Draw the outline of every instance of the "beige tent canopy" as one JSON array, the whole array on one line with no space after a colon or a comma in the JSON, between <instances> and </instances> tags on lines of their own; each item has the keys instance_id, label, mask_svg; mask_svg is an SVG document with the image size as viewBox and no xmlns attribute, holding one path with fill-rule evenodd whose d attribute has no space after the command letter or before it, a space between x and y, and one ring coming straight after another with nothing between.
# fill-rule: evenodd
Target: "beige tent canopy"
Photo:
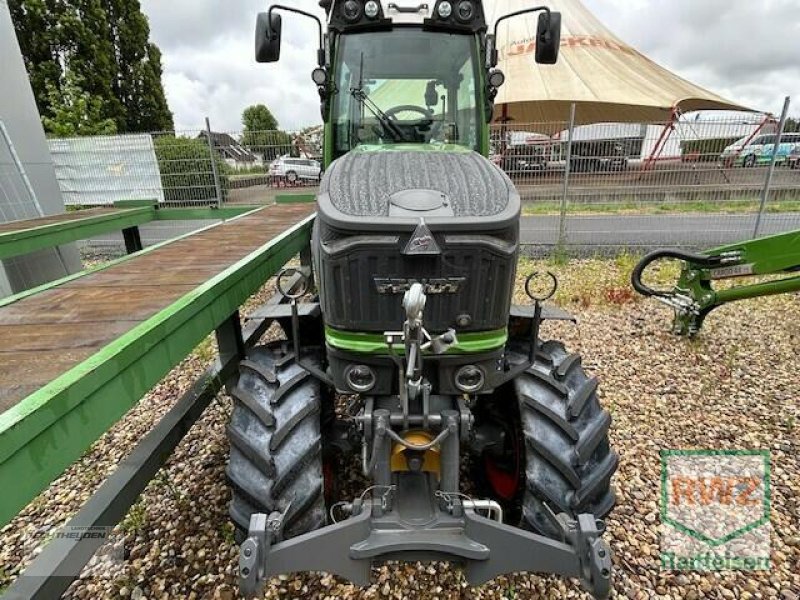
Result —
<instances>
[{"instance_id":1,"label":"beige tent canopy","mask_svg":"<svg viewBox=\"0 0 800 600\"><path fill-rule=\"evenodd\" d=\"M507 75L507 82L498 95L495 121L511 120L518 123L566 122L569 118L570 104L577 102L576 124L607 122L665 122L670 120L675 109L685 112L700 110L751 110L727 100L671 73L616 37L577 0L549 0L545 3L553 10L562 12L562 46L558 65L536 65L534 57L537 14L521 16L501 23L498 30L499 66ZM492 23L502 15L533 6L532 0L496 0L486 3L487 16Z\"/></svg>"}]
</instances>

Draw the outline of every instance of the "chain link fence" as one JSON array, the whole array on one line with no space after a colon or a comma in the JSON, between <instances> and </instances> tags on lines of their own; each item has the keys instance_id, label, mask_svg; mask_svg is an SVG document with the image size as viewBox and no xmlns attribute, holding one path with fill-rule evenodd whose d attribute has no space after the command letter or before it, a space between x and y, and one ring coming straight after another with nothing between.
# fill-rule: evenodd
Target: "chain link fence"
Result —
<instances>
[{"instance_id":1,"label":"chain link fence","mask_svg":"<svg viewBox=\"0 0 800 600\"><path fill-rule=\"evenodd\" d=\"M779 130L778 120L762 115L700 113L676 117L667 123L572 125L569 119L553 123L508 123L491 126L490 159L507 173L519 189L523 202L522 238L525 245L590 252L606 248L671 246L704 247L800 228L800 132ZM169 206L223 206L271 204L278 194L294 191L314 191L322 175L323 129L320 125L295 132L217 132L208 127L191 131L50 141L59 180L69 206L107 205L116 200L152 199ZM769 178L773 154L777 165Z\"/></svg>"},{"instance_id":2,"label":"chain link fence","mask_svg":"<svg viewBox=\"0 0 800 600\"><path fill-rule=\"evenodd\" d=\"M492 129L492 160L507 172L519 189L524 203L523 240L529 244L595 250L619 246L645 248L672 246L705 247L800 228L800 132L787 130L780 134L778 120L765 115L736 115L722 117L702 113L655 124L601 124L570 127L570 122L527 124L508 123Z\"/></svg>"}]
</instances>

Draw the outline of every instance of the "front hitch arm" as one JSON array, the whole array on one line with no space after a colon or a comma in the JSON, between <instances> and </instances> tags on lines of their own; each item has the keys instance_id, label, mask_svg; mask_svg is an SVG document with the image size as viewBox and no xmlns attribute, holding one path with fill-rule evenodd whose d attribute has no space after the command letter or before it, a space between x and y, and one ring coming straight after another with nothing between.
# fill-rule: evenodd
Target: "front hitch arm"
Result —
<instances>
[{"instance_id":1,"label":"front hitch arm","mask_svg":"<svg viewBox=\"0 0 800 600\"><path fill-rule=\"evenodd\" d=\"M673 333L692 336L699 332L705 319L711 311L727 303L766 296L800 291L800 234L799 230L719 247L701 254L696 254L675 250L661 250L648 254L635 268L632 275L632 286L642 295L654 298L672 307L675 312ZM683 268L678 282L671 291L655 290L643 283L642 276L646 269L656 262L668 258L683 260ZM711 286L714 281L778 274L789 274L783 278L737 286L728 286L716 290Z\"/></svg>"}]
</instances>

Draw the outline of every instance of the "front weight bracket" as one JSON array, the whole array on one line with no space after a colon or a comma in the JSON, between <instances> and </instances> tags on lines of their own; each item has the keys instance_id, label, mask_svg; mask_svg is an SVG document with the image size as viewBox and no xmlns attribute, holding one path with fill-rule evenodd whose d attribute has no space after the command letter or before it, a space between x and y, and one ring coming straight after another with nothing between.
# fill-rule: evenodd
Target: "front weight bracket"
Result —
<instances>
[{"instance_id":1,"label":"front weight bracket","mask_svg":"<svg viewBox=\"0 0 800 600\"><path fill-rule=\"evenodd\" d=\"M278 512L273 512L268 516L262 513L253 514L249 523L248 537L240 548L239 567L239 584L242 594L249 599L261 595L265 587L267 579L266 572L266 563L272 544L276 541L281 530L284 515Z\"/></svg>"}]
</instances>

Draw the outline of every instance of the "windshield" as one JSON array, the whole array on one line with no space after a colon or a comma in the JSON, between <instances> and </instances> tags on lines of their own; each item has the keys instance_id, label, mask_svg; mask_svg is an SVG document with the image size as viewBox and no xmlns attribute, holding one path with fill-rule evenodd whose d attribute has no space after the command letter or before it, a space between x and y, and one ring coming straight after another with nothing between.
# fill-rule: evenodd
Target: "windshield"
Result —
<instances>
[{"instance_id":1,"label":"windshield","mask_svg":"<svg viewBox=\"0 0 800 600\"><path fill-rule=\"evenodd\" d=\"M443 143L463 145L476 150L480 148L480 117L477 80L478 66L477 46L472 35L433 32L404 28L386 32L374 32L342 35L337 57L335 97L333 103L334 154L338 157L360 144Z\"/></svg>"}]
</instances>

